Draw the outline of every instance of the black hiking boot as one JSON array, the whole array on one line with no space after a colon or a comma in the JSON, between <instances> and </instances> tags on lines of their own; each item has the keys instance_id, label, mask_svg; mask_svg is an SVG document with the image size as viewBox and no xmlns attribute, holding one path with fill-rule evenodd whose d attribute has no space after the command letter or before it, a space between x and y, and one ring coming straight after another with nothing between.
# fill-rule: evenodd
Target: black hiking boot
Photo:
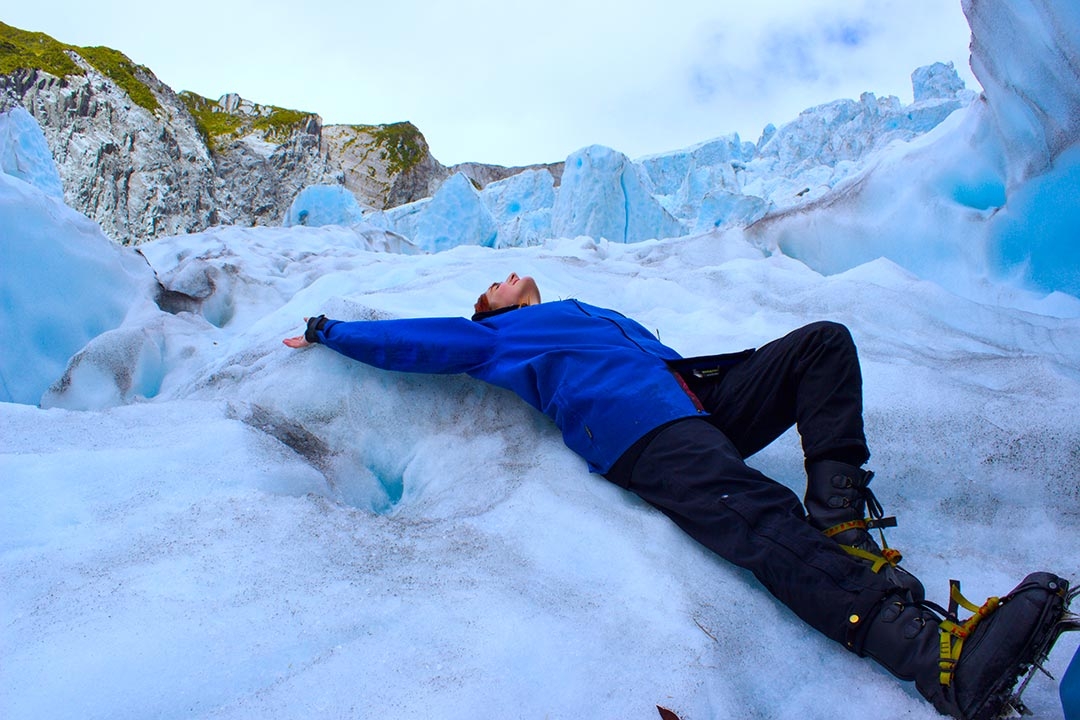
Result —
<instances>
[{"instance_id":1,"label":"black hiking boot","mask_svg":"<svg viewBox=\"0 0 1080 720\"><path fill-rule=\"evenodd\" d=\"M881 532L883 547L875 541L869 530L896 526L895 517L883 517L882 507L868 486L874 473L841 462L824 460L806 464L808 482L804 503L810 524L837 542L852 556L868 564L874 572L879 573L894 586L908 591L914 600L922 600L925 596L924 588L919 580L898 565L902 557L899 551L888 547Z\"/></svg>"},{"instance_id":2,"label":"black hiking boot","mask_svg":"<svg viewBox=\"0 0 1080 720\"><path fill-rule=\"evenodd\" d=\"M869 655L900 679L915 681L917 690L940 712L961 720L988 720L1026 711L1019 697L1028 683L1018 681L1042 665L1062 631L1080 629L1077 617L1067 612L1069 602L1077 593L1068 594L1068 582L1049 572L1032 573L1005 597L991 598L978 609L960 596L958 583L953 584L953 600L948 611L928 603L919 603L901 595L889 596L874 617L855 633L861 636L861 645L854 648L861 655ZM963 623L956 616L956 600L975 614ZM852 623L858 623L858 617L852 616Z\"/></svg>"}]
</instances>

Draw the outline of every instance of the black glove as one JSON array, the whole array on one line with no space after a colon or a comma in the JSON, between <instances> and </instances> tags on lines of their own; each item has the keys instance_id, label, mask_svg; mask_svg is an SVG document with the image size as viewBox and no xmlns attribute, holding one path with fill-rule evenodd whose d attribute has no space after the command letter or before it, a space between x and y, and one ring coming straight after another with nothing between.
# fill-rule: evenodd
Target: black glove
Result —
<instances>
[{"instance_id":1,"label":"black glove","mask_svg":"<svg viewBox=\"0 0 1080 720\"><path fill-rule=\"evenodd\" d=\"M307 342L312 344L319 343L317 332L323 330L327 320L326 315L321 315L317 317L312 317L308 319L307 326L304 337Z\"/></svg>"}]
</instances>

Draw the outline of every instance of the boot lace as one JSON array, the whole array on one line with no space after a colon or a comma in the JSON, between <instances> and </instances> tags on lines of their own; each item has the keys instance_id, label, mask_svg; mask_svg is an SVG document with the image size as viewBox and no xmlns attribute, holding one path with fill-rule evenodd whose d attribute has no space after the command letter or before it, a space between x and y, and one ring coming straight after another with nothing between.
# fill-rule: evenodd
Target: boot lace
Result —
<instances>
[{"instance_id":1,"label":"boot lace","mask_svg":"<svg viewBox=\"0 0 1080 720\"><path fill-rule=\"evenodd\" d=\"M877 572L886 564L897 566L903 558L900 551L888 546L883 529L898 525L895 516L885 517L883 507L868 485L874 474L867 470L862 486L856 488L865 506L866 513L869 517L861 518L838 524L823 531L826 536L831 537L850 530L862 530L868 533L872 529L876 529L880 538L880 552L871 537L865 536L866 540L857 544L847 544L841 545L848 553L871 562L873 571Z\"/></svg>"}]
</instances>

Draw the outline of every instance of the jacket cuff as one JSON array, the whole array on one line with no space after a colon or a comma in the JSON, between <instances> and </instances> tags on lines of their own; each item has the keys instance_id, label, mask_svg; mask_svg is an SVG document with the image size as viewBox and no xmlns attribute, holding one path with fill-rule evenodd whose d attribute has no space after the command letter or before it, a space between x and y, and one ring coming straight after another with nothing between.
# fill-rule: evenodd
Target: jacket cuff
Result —
<instances>
[{"instance_id":1,"label":"jacket cuff","mask_svg":"<svg viewBox=\"0 0 1080 720\"><path fill-rule=\"evenodd\" d=\"M317 333L325 327L327 320L326 315L319 315L321 316L309 318L304 336L305 340L309 343L313 344L321 342L320 341Z\"/></svg>"}]
</instances>

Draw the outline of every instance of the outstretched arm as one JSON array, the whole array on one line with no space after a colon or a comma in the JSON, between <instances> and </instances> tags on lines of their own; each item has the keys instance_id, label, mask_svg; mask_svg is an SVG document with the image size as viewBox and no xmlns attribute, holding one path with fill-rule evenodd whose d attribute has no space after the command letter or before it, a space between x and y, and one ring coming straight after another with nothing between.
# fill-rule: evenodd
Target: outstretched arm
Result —
<instances>
[{"instance_id":1,"label":"outstretched arm","mask_svg":"<svg viewBox=\"0 0 1080 720\"><path fill-rule=\"evenodd\" d=\"M319 318L308 321L308 331L305 335L286 339L284 343L291 348L302 348L317 342L359 361L387 370L432 373L455 373L468 372L488 361L495 350L496 331L479 323L458 317L345 322Z\"/></svg>"}]
</instances>

